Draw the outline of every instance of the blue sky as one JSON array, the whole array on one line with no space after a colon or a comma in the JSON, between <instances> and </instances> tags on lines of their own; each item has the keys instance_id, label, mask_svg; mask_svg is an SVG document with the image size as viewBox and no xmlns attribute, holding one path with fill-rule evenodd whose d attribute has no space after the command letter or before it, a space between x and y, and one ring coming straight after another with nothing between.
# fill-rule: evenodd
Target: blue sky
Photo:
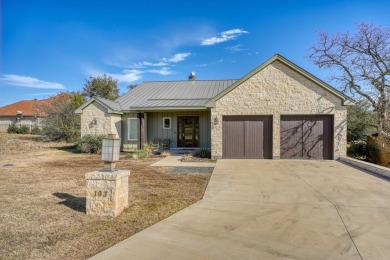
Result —
<instances>
[{"instance_id":1,"label":"blue sky","mask_svg":"<svg viewBox=\"0 0 390 260\"><path fill-rule=\"evenodd\" d=\"M279 53L305 69L326 81L330 71L321 71L305 59L311 45L316 42L316 32L320 30L331 33L353 31L356 23L366 22L390 28L390 1L331 1L256 1L252 0L230 1L174 1L76 0L0 0L1 10L0 107L21 100L46 98L59 92L81 90L87 78L105 73L117 78L121 93L127 92L127 85L154 80L185 80L191 71L195 71L198 79L235 79L240 78L276 53Z\"/></svg>"}]
</instances>

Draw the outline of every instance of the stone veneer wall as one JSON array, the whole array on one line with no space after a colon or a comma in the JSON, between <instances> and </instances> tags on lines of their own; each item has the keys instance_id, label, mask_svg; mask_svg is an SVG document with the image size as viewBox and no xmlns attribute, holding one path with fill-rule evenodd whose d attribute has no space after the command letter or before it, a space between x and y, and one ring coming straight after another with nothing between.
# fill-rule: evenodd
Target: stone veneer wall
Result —
<instances>
[{"instance_id":1,"label":"stone veneer wall","mask_svg":"<svg viewBox=\"0 0 390 260\"><path fill-rule=\"evenodd\" d=\"M273 158L280 158L280 115L316 115L321 114L334 115L334 160L341 156L346 156L346 148L347 108L343 106L341 100L315 83L286 66L279 61L275 61L263 69L218 100L216 102L215 108L211 108L211 121L216 117L220 123L212 127L211 135L212 153L212 159L222 158L222 115L273 115Z\"/></svg>"},{"instance_id":2,"label":"stone veneer wall","mask_svg":"<svg viewBox=\"0 0 390 260\"><path fill-rule=\"evenodd\" d=\"M81 116L81 136L88 135L86 134L98 135L117 134L121 138L122 133L121 132L121 115L113 114L109 114L107 109L103 106L96 102L94 102L83 109ZM95 118L97 123L96 125L92 124L92 123Z\"/></svg>"}]
</instances>

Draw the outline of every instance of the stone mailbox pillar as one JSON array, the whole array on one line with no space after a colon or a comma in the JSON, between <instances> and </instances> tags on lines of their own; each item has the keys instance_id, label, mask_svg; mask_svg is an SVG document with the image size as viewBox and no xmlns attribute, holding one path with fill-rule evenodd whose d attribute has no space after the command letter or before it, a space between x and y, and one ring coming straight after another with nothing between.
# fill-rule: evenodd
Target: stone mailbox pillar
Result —
<instances>
[{"instance_id":1,"label":"stone mailbox pillar","mask_svg":"<svg viewBox=\"0 0 390 260\"><path fill-rule=\"evenodd\" d=\"M91 172L86 174L87 187L86 208L86 213L93 215L116 217L125 209L128 207L128 179L131 171L119 170L113 172L104 170Z\"/></svg>"},{"instance_id":2,"label":"stone mailbox pillar","mask_svg":"<svg viewBox=\"0 0 390 260\"><path fill-rule=\"evenodd\" d=\"M116 217L125 209L128 207L128 179L131 171L126 170L115 170L115 162L119 160L120 139L115 136L117 135L108 135L108 137L103 139L102 154L102 158L104 162L105 169L88 173L85 175L87 183L86 209L86 213L93 215Z\"/></svg>"}]
</instances>

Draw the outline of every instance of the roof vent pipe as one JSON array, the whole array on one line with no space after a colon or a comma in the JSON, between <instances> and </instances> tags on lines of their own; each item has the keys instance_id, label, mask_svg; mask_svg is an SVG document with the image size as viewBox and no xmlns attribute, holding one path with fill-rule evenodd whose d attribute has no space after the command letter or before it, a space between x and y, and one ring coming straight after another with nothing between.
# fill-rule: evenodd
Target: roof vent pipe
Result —
<instances>
[{"instance_id":1,"label":"roof vent pipe","mask_svg":"<svg viewBox=\"0 0 390 260\"><path fill-rule=\"evenodd\" d=\"M195 72L191 72L188 78L190 80L196 80L196 76Z\"/></svg>"}]
</instances>

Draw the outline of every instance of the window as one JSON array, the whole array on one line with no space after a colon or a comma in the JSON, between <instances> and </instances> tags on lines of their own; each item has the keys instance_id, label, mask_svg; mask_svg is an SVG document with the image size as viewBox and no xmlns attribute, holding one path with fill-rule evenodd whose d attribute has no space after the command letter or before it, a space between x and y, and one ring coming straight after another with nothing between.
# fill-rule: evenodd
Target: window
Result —
<instances>
[{"instance_id":1,"label":"window","mask_svg":"<svg viewBox=\"0 0 390 260\"><path fill-rule=\"evenodd\" d=\"M171 129L171 118L169 117L164 117L163 120L163 129Z\"/></svg>"},{"instance_id":2,"label":"window","mask_svg":"<svg viewBox=\"0 0 390 260\"><path fill-rule=\"evenodd\" d=\"M128 118L128 140L138 140L138 119L136 118Z\"/></svg>"}]
</instances>

